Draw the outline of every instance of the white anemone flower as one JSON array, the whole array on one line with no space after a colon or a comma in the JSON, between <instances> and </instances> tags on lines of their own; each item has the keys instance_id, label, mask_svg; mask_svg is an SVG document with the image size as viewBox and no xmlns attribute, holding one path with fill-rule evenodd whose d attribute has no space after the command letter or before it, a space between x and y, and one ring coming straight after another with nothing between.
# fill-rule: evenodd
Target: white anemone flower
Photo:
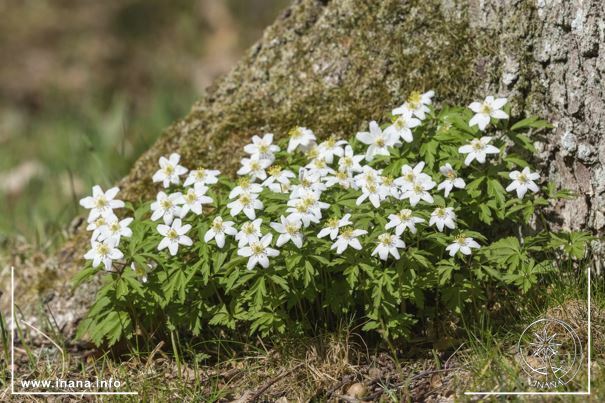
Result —
<instances>
[{"instance_id":1,"label":"white anemone flower","mask_svg":"<svg viewBox=\"0 0 605 403\"><path fill-rule=\"evenodd\" d=\"M415 226L417 224L426 221L422 218L413 216L412 210L408 209L402 209L396 214L390 214L388 217L390 221L385 225L385 229L395 228L395 232L397 236L400 236L404 231L407 227L411 233L415 234L417 230Z\"/></svg>"},{"instance_id":2,"label":"white anemone flower","mask_svg":"<svg viewBox=\"0 0 605 403\"><path fill-rule=\"evenodd\" d=\"M333 135L326 140L318 145L318 151L319 157L323 159L327 164L332 164L334 160L334 156L341 157L344 155L344 151L343 146L349 143L344 140L337 140Z\"/></svg>"},{"instance_id":3,"label":"white anemone flower","mask_svg":"<svg viewBox=\"0 0 605 403\"><path fill-rule=\"evenodd\" d=\"M280 234L275 245L279 248L290 240L297 248L301 248L303 243L303 235L301 229L302 223L298 220L294 220L281 216L280 219L281 223L270 223L270 225L274 230Z\"/></svg>"},{"instance_id":4,"label":"white anemone flower","mask_svg":"<svg viewBox=\"0 0 605 403\"><path fill-rule=\"evenodd\" d=\"M397 138L392 135L382 131L376 121L371 121L369 124L369 132L358 132L356 136L357 140L369 146L368 147L365 157L367 161L372 161L375 155L380 155L389 156L390 154L388 148L395 146L397 142Z\"/></svg>"},{"instance_id":5,"label":"white anemone flower","mask_svg":"<svg viewBox=\"0 0 605 403\"><path fill-rule=\"evenodd\" d=\"M404 191L401 198L409 199L410 204L413 208L415 206L422 200L430 204L432 204L434 200L432 196L428 191L432 189L436 184L431 180L419 181L417 180L409 189Z\"/></svg>"},{"instance_id":6,"label":"white anemone flower","mask_svg":"<svg viewBox=\"0 0 605 403\"><path fill-rule=\"evenodd\" d=\"M403 105L399 107L392 110L392 115L401 115L407 112L410 112L420 120L424 120L426 116L430 111L428 107L432 102L432 98L434 95L434 91L430 90L430 91L423 93L418 92L420 91L413 91Z\"/></svg>"},{"instance_id":7,"label":"white anemone flower","mask_svg":"<svg viewBox=\"0 0 605 403\"><path fill-rule=\"evenodd\" d=\"M249 258L247 265L249 270L254 268L258 263L264 268L268 268L270 264L269 257L279 256L279 251L270 247L272 238L272 234L267 234L260 239L260 240L252 242L251 244L239 249L237 253L241 256Z\"/></svg>"},{"instance_id":8,"label":"white anemone flower","mask_svg":"<svg viewBox=\"0 0 605 403\"><path fill-rule=\"evenodd\" d=\"M83 256L87 260L92 260L92 267L96 268L102 263L107 271L111 270L113 260L114 261L123 258L123 254L117 247L117 240L114 238L109 238L103 241L97 241L95 240L91 241L91 249Z\"/></svg>"},{"instance_id":9,"label":"white anemone flower","mask_svg":"<svg viewBox=\"0 0 605 403\"><path fill-rule=\"evenodd\" d=\"M251 242L256 241L262 237L261 229L262 219L258 217L258 219L244 223L240 228L240 231L236 234L235 238L238 242L238 247L240 248L251 243Z\"/></svg>"},{"instance_id":10,"label":"white anemone flower","mask_svg":"<svg viewBox=\"0 0 605 403\"><path fill-rule=\"evenodd\" d=\"M116 217L106 223L108 224L104 226L99 235L98 240L102 241L109 238L114 238L116 241L116 245L118 245L122 237L130 238L132 235L132 231L129 227L133 220L134 219L130 217L120 220Z\"/></svg>"},{"instance_id":11,"label":"white anemone flower","mask_svg":"<svg viewBox=\"0 0 605 403\"><path fill-rule=\"evenodd\" d=\"M179 245L190 246L193 244L192 239L185 235L191 228L190 224L182 225L181 219L177 218L172 223L170 226L162 224L157 226L157 231L164 237L160 242L158 246L159 251L168 248L171 255L175 256L178 251Z\"/></svg>"},{"instance_id":12,"label":"white anemone flower","mask_svg":"<svg viewBox=\"0 0 605 403\"><path fill-rule=\"evenodd\" d=\"M187 187L198 183L204 185L216 184L218 181L219 170L211 170L200 167L196 169L189 172L189 174L184 183L184 186Z\"/></svg>"},{"instance_id":13,"label":"white anemone flower","mask_svg":"<svg viewBox=\"0 0 605 403\"><path fill-rule=\"evenodd\" d=\"M531 173L529 167L525 167L521 172L517 171L513 171L509 173L509 177L514 181L506 188L506 191L512 191L516 190L517 195L519 199L522 199L529 189L534 193L538 192L539 188L534 181L539 179L540 175L536 172Z\"/></svg>"},{"instance_id":14,"label":"white anemone flower","mask_svg":"<svg viewBox=\"0 0 605 403\"><path fill-rule=\"evenodd\" d=\"M316 174L319 178L323 178L328 175L336 173L335 172L322 157L318 157L311 160L305 167Z\"/></svg>"},{"instance_id":15,"label":"white anemone flower","mask_svg":"<svg viewBox=\"0 0 605 403\"><path fill-rule=\"evenodd\" d=\"M455 256L458 251L465 255L471 255L471 248L479 249L480 245L471 237L458 236L453 243L447 246L446 249L451 257Z\"/></svg>"},{"instance_id":16,"label":"white anemone flower","mask_svg":"<svg viewBox=\"0 0 605 403\"><path fill-rule=\"evenodd\" d=\"M229 194L229 199L233 199L245 193L250 193L257 194L262 192L263 188L261 184L251 182L250 177L244 177L238 179L238 185L231 190Z\"/></svg>"},{"instance_id":17,"label":"white anemone flower","mask_svg":"<svg viewBox=\"0 0 605 403\"><path fill-rule=\"evenodd\" d=\"M105 215L97 217L95 220L89 221L86 230L89 231L93 231L91 238L93 240L97 240L101 234L105 229L107 227L108 223L118 219L116 215L112 212Z\"/></svg>"},{"instance_id":18,"label":"white anemone flower","mask_svg":"<svg viewBox=\"0 0 605 403\"><path fill-rule=\"evenodd\" d=\"M362 248L360 241L357 239L362 235L368 234L366 230L355 229L351 227L345 227L340 233L335 241L331 247L331 249L336 249L336 254L342 254L349 246L357 250L361 250Z\"/></svg>"},{"instance_id":19,"label":"white anemone flower","mask_svg":"<svg viewBox=\"0 0 605 403\"><path fill-rule=\"evenodd\" d=\"M286 212L290 213L287 218L290 220L299 221L303 223L304 228L306 228L312 223L319 223L321 216L321 212L318 216L317 210L313 209L302 199L295 199L293 203L289 202L290 207L286 208Z\"/></svg>"},{"instance_id":20,"label":"white anemone flower","mask_svg":"<svg viewBox=\"0 0 605 403\"><path fill-rule=\"evenodd\" d=\"M325 176L324 181L327 187L331 187L337 184L344 189L348 189L354 186L354 180L352 176L350 171L340 170L339 171L330 176Z\"/></svg>"},{"instance_id":21,"label":"white anemone flower","mask_svg":"<svg viewBox=\"0 0 605 403\"><path fill-rule=\"evenodd\" d=\"M395 182L394 178L390 176L382 176L381 179L381 183L383 188L386 195L386 196L390 196L395 198L397 199L401 199L401 191L399 187Z\"/></svg>"},{"instance_id":22,"label":"white anemone flower","mask_svg":"<svg viewBox=\"0 0 605 403\"><path fill-rule=\"evenodd\" d=\"M191 211L197 215L202 214L203 205L208 204L213 202L213 198L206 196L206 192L208 191L208 187L199 183L196 183L193 188L188 188L186 193L181 195L178 199L178 202L181 206L180 217L183 218Z\"/></svg>"},{"instance_id":23,"label":"white anemone flower","mask_svg":"<svg viewBox=\"0 0 605 403\"><path fill-rule=\"evenodd\" d=\"M381 184L369 183L361 187L362 194L357 198L356 203L358 206L362 203L367 199L369 199L371 203L375 208L379 208L382 201L387 197L388 193L387 189Z\"/></svg>"},{"instance_id":24,"label":"white anemone flower","mask_svg":"<svg viewBox=\"0 0 605 403\"><path fill-rule=\"evenodd\" d=\"M289 131L290 138L287 150L288 153L291 153L298 148L300 148L304 151L307 151L311 146L315 144L316 138L312 130L302 127L297 127Z\"/></svg>"},{"instance_id":25,"label":"white anemone flower","mask_svg":"<svg viewBox=\"0 0 605 403\"><path fill-rule=\"evenodd\" d=\"M300 168L298 176L298 184L292 186L291 191L290 198L294 199L302 197L302 195L307 193L309 191L313 191L319 195L328 188L321 180L320 176L317 172L304 168Z\"/></svg>"},{"instance_id":26,"label":"white anemone flower","mask_svg":"<svg viewBox=\"0 0 605 403\"><path fill-rule=\"evenodd\" d=\"M405 248L405 244L403 240L394 235L388 233L384 233L378 236L378 244L372 253L372 256L378 254L380 259L386 261L390 253L398 261L400 257L398 250Z\"/></svg>"},{"instance_id":27,"label":"white anemone flower","mask_svg":"<svg viewBox=\"0 0 605 403\"><path fill-rule=\"evenodd\" d=\"M492 118L499 119L508 119L508 114L502 110L503 106L507 103L507 98L495 98L492 96L487 96L483 102L473 102L468 106L475 114L469 122L469 126L477 125L481 131L484 131Z\"/></svg>"},{"instance_id":28,"label":"white anemone flower","mask_svg":"<svg viewBox=\"0 0 605 403\"><path fill-rule=\"evenodd\" d=\"M263 180L267 178L266 169L271 165L271 161L266 159L262 159L257 155L253 155L249 158L243 158L241 161L242 166L237 172L238 175L249 175L252 180L258 179Z\"/></svg>"},{"instance_id":29,"label":"white anemone flower","mask_svg":"<svg viewBox=\"0 0 605 403\"><path fill-rule=\"evenodd\" d=\"M489 143L493 137L485 136L478 139L473 139L469 144L459 147L459 152L463 154L468 154L465 159L465 165L469 166L471 162L476 159L481 164L485 163L487 154L499 154L499 149Z\"/></svg>"},{"instance_id":30,"label":"white anemone flower","mask_svg":"<svg viewBox=\"0 0 605 403\"><path fill-rule=\"evenodd\" d=\"M119 191L118 187L111 188L104 192L100 186L96 185L92 187L92 196L85 197L79 201L80 205L85 208L90 210L88 218L89 222L93 221L102 216L108 216L110 213L113 214L113 209L124 207L124 202L120 200L115 199Z\"/></svg>"},{"instance_id":31,"label":"white anemone flower","mask_svg":"<svg viewBox=\"0 0 605 403\"><path fill-rule=\"evenodd\" d=\"M413 117L412 112L408 110L403 110L401 114L397 117L393 124L385 129L385 133L394 137L395 138L400 138L407 143L411 143L413 139L412 129L420 125L421 121Z\"/></svg>"},{"instance_id":32,"label":"white anemone flower","mask_svg":"<svg viewBox=\"0 0 605 403\"><path fill-rule=\"evenodd\" d=\"M305 228L309 226L311 222L317 223L322 218L322 214L321 210L327 209L330 205L319 200L319 192L307 191L304 193L300 194L300 197L295 199L291 199L287 202L288 208L286 211L292 213L290 218L294 219L298 219L302 221Z\"/></svg>"},{"instance_id":33,"label":"white anemone flower","mask_svg":"<svg viewBox=\"0 0 605 403\"><path fill-rule=\"evenodd\" d=\"M167 158L163 156L159 159L160 168L152 177L153 182L162 182L164 188L168 188L171 184L178 185L180 182L180 177L188 172L188 169L180 165L179 164L181 156L177 153L173 153Z\"/></svg>"},{"instance_id":34,"label":"white anemone flower","mask_svg":"<svg viewBox=\"0 0 605 403\"><path fill-rule=\"evenodd\" d=\"M316 212L316 215L321 218L321 210L324 210L330 207L330 204L320 201L320 193L312 191L307 191L309 192L302 193L300 199L302 202L309 206L310 209Z\"/></svg>"},{"instance_id":35,"label":"white anemone flower","mask_svg":"<svg viewBox=\"0 0 605 403\"><path fill-rule=\"evenodd\" d=\"M459 178L456 171L452 167L448 162L444 166L440 167L440 173L446 177L446 179L438 185L437 189L440 190L444 189L444 196L447 197L454 187L461 189L466 186L465 181L461 178Z\"/></svg>"},{"instance_id":36,"label":"white anemone flower","mask_svg":"<svg viewBox=\"0 0 605 403\"><path fill-rule=\"evenodd\" d=\"M429 221L429 225L435 225L440 232L443 232L444 226L452 229L456 228L455 220L456 216L453 208L449 207L444 208L442 207L437 207L432 213Z\"/></svg>"},{"instance_id":37,"label":"white anemone flower","mask_svg":"<svg viewBox=\"0 0 605 403\"><path fill-rule=\"evenodd\" d=\"M352 225L352 223L350 220L351 214L345 214L341 219L334 217L329 219L326 223L324 227L320 231L317 236L318 238L322 238L329 235L331 240L334 240L338 236L340 228Z\"/></svg>"},{"instance_id":38,"label":"white anemone flower","mask_svg":"<svg viewBox=\"0 0 605 403\"><path fill-rule=\"evenodd\" d=\"M216 243L219 248L223 248L225 243L225 235L233 236L237 234L237 231L234 227L234 221L223 221L222 217L218 216L213 219L210 229L205 233L204 240L207 244L210 240L215 239Z\"/></svg>"},{"instance_id":39,"label":"white anemone flower","mask_svg":"<svg viewBox=\"0 0 605 403\"><path fill-rule=\"evenodd\" d=\"M235 217L242 212L251 220L256 219L256 210L261 210L264 208L264 204L258 199L258 195L254 193L241 193L237 199L227 204L227 208L229 208L231 216Z\"/></svg>"},{"instance_id":40,"label":"white anemone flower","mask_svg":"<svg viewBox=\"0 0 605 403\"><path fill-rule=\"evenodd\" d=\"M381 184L382 180L382 170L376 170L371 167L367 165L362 167L362 172L358 174L354 177L355 184L358 189L369 184Z\"/></svg>"},{"instance_id":41,"label":"white anemone flower","mask_svg":"<svg viewBox=\"0 0 605 403\"><path fill-rule=\"evenodd\" d=\"M355 155L351 146L347 144L344 149L343 156L338 159L339 170L343 170L349 172L361 172L362 170L361 162L365 157L362 155Z\"/></svg>"},{"instance_id":42,"label":"white anemone flower","mask_svg":"<svg viewBox=\"0 0 605 403\"><path fill-rule=\"evenodd\" d=\"M273 192L278 193L286 193L290 190L291 181L289 181L297 176L292 171L285 169L278 165L273 165L268 170L269 177L264 181L262 185L266 187Z\"/></svg>"},{"instance_id":43,"label":"white anemone flower","mask_svg":"<svg viewBox=\"0 0 605 403\"><path fill-rule=\"evenodd\" d=\"M178 192L168 195L161 190L156 197L156 201L151 204L150 208L152 212L151 219L152 221L156 221L161 218L163 218L165 224L170 225L176 216L180 216L181 208L179 205L182 195Z\"/></svg>"},{"instance_id":44,"label":"white anemone flower","mask_svg":"<svg viewBox=\"0 0 605 403\"><path fill-rule=\"evenodd\" d=\"M262 138L255 134L252 138L252 143L245 146L244 149L245 152L251 155L257 155L260 159L264 159L273 161L275 153L280 151L280 147L273 144L273 133L266 133Z\"/></svg>"},{"instance_id":45,"label":"white anemone flower","mask_svg":"<svg viewBox=\"0 0 605 403\"><path fill-rule=\"evenodd\" d=\"M401 169L401 176L394 180L395 184L401 187L402 191L404 191L412 189L415 183L422 182L431 182L432 178L427 174L422 172L425 164L422 160L421 162L417 163L413 168L406 164Z\"/></svg>"}]
</instances>

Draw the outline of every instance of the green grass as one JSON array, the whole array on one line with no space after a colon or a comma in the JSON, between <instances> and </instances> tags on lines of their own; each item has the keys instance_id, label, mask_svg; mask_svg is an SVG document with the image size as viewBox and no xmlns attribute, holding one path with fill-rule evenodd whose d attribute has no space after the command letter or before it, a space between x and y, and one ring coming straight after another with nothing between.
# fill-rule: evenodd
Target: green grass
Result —
<instances>
[{"instance_id":1,"label":"green grass","mask_svg":"<svg viewBox=\"0 0 605 403\"><path fill-rule=\"evenodd\" d=\"M587 313L587 272L584 265L583 271L577 268L557 274L549 279L552 283L536 300L530 301L527 308L518 317L504 315L497 324L486 316L478 323L466 329L468 335L467 348L463 351L462 360L469 373L468 382L464 387L469 391L528 391L526 376L514 358L518 340L525 327L537 319L544 317L552 317L568 322L578 320L578 331L581 341L586 342L587 328L584 317ZM604 337L605 325L603 314L605 307L605 292L602 280L596 279L594 273L591 288L592 326L591 333L592 339L591 348L592 368L591 397L597 401L605 399L605 385L602 381L603 377L602 363L605 358L605 341ZM553 391L587 391L588 370L584 363L572 381L563 387ZM564 401L586 401L586 396L570 397ZM588 353L584 345L583 352L585 361Z\"/></svg>"}]
</instances>

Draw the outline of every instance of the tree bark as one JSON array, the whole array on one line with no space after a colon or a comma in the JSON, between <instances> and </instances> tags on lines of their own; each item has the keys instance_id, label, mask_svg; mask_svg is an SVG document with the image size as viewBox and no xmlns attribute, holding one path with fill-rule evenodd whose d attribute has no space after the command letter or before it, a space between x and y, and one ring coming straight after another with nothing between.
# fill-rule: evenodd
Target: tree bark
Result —
<instances>
[{"instance_id":1,"label":"tree bark","mask_svg":"<svg viewBox=\"0 0 605 403\"><path fill-rule=\"evenodd\" d=\"M333 134L347 138L364 127L370 119L381 120L413 90L435 89L438 103L469 103L490 94L508 97L513 105L512 115L537 114L556 124L545 140L536 139L539 152L538 166L545 176L581 195L556 207L564 227L590 229L601 235L605 226L605 143L601 136L605 129L605 88L601 80L605 67L605 6L601 0L496 0L440 1L372 0L298 0L284 12L232 71L208 90L206 95L194 105L189 115L166 130L154 146L140 158L120 184L123 198L133 201L152 198L158 188L150 182L159 156L174 152L180 153L186 166L192 168L202 165L233 174L239 163L243 146L252 135L270 132L283 137L291 127L300 125L312 128L321 138ZM72 291L68 280L83 264L81 257L88 235L81 229L48 267L57 274L50 309L66 334L71 336L74 326L86 311L95 290L94 284Z\"/></svg>"}]
</instances>

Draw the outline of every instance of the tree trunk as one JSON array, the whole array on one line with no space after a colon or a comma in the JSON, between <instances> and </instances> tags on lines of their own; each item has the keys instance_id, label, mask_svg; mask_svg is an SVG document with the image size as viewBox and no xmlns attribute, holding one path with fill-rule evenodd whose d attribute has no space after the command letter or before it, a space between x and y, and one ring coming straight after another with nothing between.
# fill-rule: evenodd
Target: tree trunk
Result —
<instances>
[{"instance_id":1,"label":"tree trunk","mask_svg":"<svg viewBox=\"0 0 605 403\"><path fill-rule=\"evenodd\" d=\"M253 134L271 132L282 137L292 126L301 125L311 128L322 138L331 134L348 137L364 127L370 119L381 120L412 91L434 89L438 103L468 103L490 94L509 97L513 106L513 116L536 113L556 124L545 141L538 143L540 171L560 185L579 192L580 197L556 207L563 224L569 228L589 228L602 235L605 224L605 142L600 139L605 130L605 89L601 80L605 67L605 12L602 0L470 0L466 1L348 0L299 0L284 12L232 71L208 90L206 95L194 105L189 115L168 128L154 146L141 157L120 184L123 198L133 201L152 198L158 188L150 182L159 157L174 151L182 154L185 165L193 168L201 165L232 174L238 166L242 147ZM71 336L74 326L86 311L95 290L94 283L71 292L69 278L84 264L80 256L89 236L80 228L74 238L53 261L48 270L57 274L50 309L66 334Z\"/></svg>"}]
</instances>

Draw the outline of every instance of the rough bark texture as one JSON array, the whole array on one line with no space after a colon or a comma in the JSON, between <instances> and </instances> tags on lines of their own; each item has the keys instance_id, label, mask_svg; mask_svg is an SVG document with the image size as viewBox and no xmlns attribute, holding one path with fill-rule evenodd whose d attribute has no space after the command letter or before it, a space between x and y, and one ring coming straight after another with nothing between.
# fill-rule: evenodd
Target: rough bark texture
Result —
<instances>
[{"instance_id":1,"label":"rough bark texture","mask_svg":"<svg viewBox=\"0 0 605 403\"><path fill-rule=\"evenodd\" d=\"M513 105L513 115L537 114L550 120L557 126L539 146L541 171L562 186L578 191L582 196L561 206L559 212L565 226L573 228L591 228L601 235L605 226L605 143L600 137L605 128L605 89L601 80L605 67L605 12L602 0L472 0L465 1L347 0L333 1L299 0L284 12L230 74L211 87L187 117L168 128L155 145L136 163L131 172L120 184L125 198L132 201L151 197L157 189L150 180L159 156L174 151L182 154L186 165L216 167L227 173L233 173L238 164L242 145L254 134L270 131L281 137L295 124L310 127L321 136L348 136L363 128L369 119L381 119L413 89L435 89L439 103L466 103L492 93L508 97ZM50 306L60 325L68 335L94 295L94 284L82 288L73 294L68 279L82 265L81 254L87 235L80 230L73 240L53 261L51 267L57 274Z\"/></svg>"}]
</instances>

